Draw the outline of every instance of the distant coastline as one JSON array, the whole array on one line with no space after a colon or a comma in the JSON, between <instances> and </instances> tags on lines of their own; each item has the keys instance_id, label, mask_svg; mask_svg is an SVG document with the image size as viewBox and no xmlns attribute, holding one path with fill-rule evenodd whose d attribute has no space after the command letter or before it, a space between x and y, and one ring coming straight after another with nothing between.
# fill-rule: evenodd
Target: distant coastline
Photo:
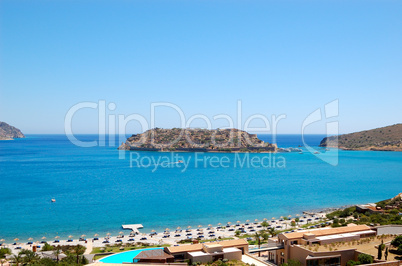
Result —
<instances>
[{"instance_id":1,"label":"distant coastline","mask_svg":"<svg viewBox=\"0 0 402 266\"><path fill-rule=\"evenodd\" d=\"M327 137L322 140L319 146L322 147L328 147L337 148L345 150L364 151L402 151L402 124L395 124L395 125L369 130L347 134L336 136Z\"/></svg>"}]
</instances>

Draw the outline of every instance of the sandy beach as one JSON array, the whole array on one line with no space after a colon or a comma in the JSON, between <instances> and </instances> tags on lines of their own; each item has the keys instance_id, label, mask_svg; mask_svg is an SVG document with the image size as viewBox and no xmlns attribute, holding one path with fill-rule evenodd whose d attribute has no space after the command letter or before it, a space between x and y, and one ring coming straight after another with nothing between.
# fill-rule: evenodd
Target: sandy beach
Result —
<instances>
[{"instance_id":1,"label":"sandy beach","mask_svg":"<svg viewBox=\"0 0 402 266\"><path fill-rule=\"evenodd\" d=\"M261 224L265 219L260 220L248 221L242 222L238 221L215 225L210 225L204 226L200 225L194 228L190 227L184 228L167 228L162 232L142 233L140 228L138 232L122 229L121 234L116 236L108 235L100 236L102 235L88 236L84 235L79 239L46 239L35 241L28 241L24 242L17 240L12 243L3 243L1 247L9 247L15 255L23 249L27 249L32 250L33 246L37 246L39 252L45 241L50 244L55 246L60 245L75 245L79 244L85 246L87 249L85 253L89 255L94 247L104 247L107 245L134 243L143 243L146 245L177 245L180 241L188 239L196 239L201 236L201 240L210 240L230 238L236 238L236 231L241 230L247 235L251 235L259 231L266 229ZM292 217L274 218L266 219L270 228L274 228L278 231L286 231L299 230L303 225L322 222L325 219L326 211L314 212L305 212L305 214ZM292 228L291 223L295 218L299 218L299 222Z\"/></svg>"}]
</instances>

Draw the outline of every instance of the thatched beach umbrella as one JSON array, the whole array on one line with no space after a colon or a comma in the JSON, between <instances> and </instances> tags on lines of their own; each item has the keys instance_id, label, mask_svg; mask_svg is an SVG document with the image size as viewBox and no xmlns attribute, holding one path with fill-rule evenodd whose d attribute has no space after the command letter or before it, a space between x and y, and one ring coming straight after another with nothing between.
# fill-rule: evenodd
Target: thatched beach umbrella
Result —
<instances>
[{"instance_id":1,"label":"thatched beach umbrella","mask_svg":"<svg viewBox=\"0 0 402 266\"><path fill-rule=\"evenodd\" d=\"M255 219L255 223L259 222L258 221L258 219Z\"/></svg>"},{"instance_id":2,"label":"thatched beach umbrella","mask_svg":"<svg viewBox=\"0 0 402 266\"><path fill-rule=\"evenodd\" d=\"M218 226L221 226L223 224L219 223L218 222Z\"/></svg>"},{"instance_id":3,"label":"thatched beach umbrella","mask_svg":"<svg viewBox=\"0 0 402 266\"><path fill-rule=\"evenodd\" d=\"M17 238L15 238L14 241L19 241L19 239Z\"/></svg>"},{"instance_id":4,"label":"thatched beach umbrella","mask_svg":"<svg viewBox=\"0 0 402 266\"><path fill-rule=\"evenodd\" d=\"M288 215L288 218L291 218L292 216L293 215Z\"/></svg>"},{"instance_id":5,"label":"thatched beach umbrella","mask_svg":"<svg viewBox=\"0 0 402 266\"><path fill-rule=\"evenodd\" d=\"M191 226L188 226L187 229L191 229Z\"/></svg>"},{"instance_id":6,"label":"thatched beach umbrella","mask_svg":"<svg viewBox=\"0 0 402 266\"><path fill-rule=\"evenodd\" d=\"M180 226L175 229L180 230L181 230L181 227Z\"/></svg>"},{"instance_id":7,"label":"thatched beach umbrella","mask_svg":"<svg viewBox=\"0 0 402 266\"><path fill-rule=\"evenodd\" d=\"M47 238L44 236L40 239L45 240Z\"/></svg>"},{"instance_id":8,"label":"thatched beach umbrella","mask_svg":"<svg viewBox=\"0 0 402 266\"><path fill-rule=\"evenodd\" d=\"M32 241L34 239L31 237L27 239L29 240L27 241Z\"/></svg>"},{"instance_id":9,"label":"thatched beach umbrella","mask_svg":"<svg viewBox=\"0 0 402 266\"><path fill-rule=\"evenodd\" d=\"M121 231L118 233L122 235L124 233Z\"/></svg>"},{"instance_id":10,"label":"thatched beach umbrella","mask_svg":"<svg viewBox=\"0 0 402 266\"><path fill-rule=\"evenodd\" d=\"M153 233L156 232L154 229L150 231Z\"/></svg>"},{"instance_id":11,"label":"thatched beach umbrella","mask_svg":"<svg viewBox=\"0 0 402 266\"><path fill-rule=\"evenodd\" d=\"M82 237L80 238L83 238L87 236L84 234L80 236Z\"/></svg>"},{"instance_id":12,"label":"thatched beach umbrella","mask_svg":"<svg viewBox=\"0 0 402 266\"><path fill-rule=\"evenodd\" d=\"M94 237L98 237L99 235L98 234L94 234Z\"/></svg>"},{"instance_id":13,"label":"thatched beach umbrella","mask_svg":"<svg viewBox=\"0 0 402 266\"><path fill-rule=\"evenodd\" d=\"M275 220L275 217L270 218L273 220Z\"/></svg>"},{"instance_id":14,"label":"thatched beach umbrella","mask_svg":"<svg viewBox=\"0 0 402 266\"><path fill-rule=\"evenodd\" d=\"M263 218L263 221L267 221L268 219L267 218Z\"/></svg>"},{"instance_id":15,"label":"thatched beach umbrella","mask_svg":"<svg viewBox=\"0 0 402 266\"><path fill-rule=\"evenodd\" d=\"M74 237L71 235L68 236L69 240L70 239Z\"/></svg>"},{"instance_id":16,"label":"thatched beach umbrella","mask_svg":"<svg viewBox=\"0 0 402 266\"><path fill-rule=\"evenodd\" d=\"M0 239L0 242L5 242L5 239Z\"/></svg>"},{"instance_id":17,"label":"thatched beach umbrella","mask_svg":"<svg viewBox=\"0 0 402 266\"><path fill-rule=\"evenodd\" d=\"M55 236L55 239L59 239L61 237L59 236Z\"/></svg>"}]
</instances>

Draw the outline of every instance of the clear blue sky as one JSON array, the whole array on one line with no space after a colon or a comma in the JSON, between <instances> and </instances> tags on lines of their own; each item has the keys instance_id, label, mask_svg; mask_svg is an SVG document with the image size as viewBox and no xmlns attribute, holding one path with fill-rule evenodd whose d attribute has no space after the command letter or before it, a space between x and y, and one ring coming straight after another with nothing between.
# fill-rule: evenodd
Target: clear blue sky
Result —
<instances>
[{"instance_id":1,"label":"clear blue sky","mask_svg":"<svg viewBox=\"0 0 402 266\"><path fill-rule=\"evenodd\" d=\"M99 101L114 102L118 108L109 114L140 114L148 118L151 102L166 101L179 105L188 117L194 114L203 114L209 117L223 113L235 116L237 101L243 102L243 117L260 112L269 117L273 114L286 114L287 118L280 123L279 133L299 133L302 122L309 113L335 99L339 99L339 117L340 131L344 133L373 128L402 122L402 1L330 1L256 1L184 0L157 1L151 0L133 1L41 1L0 0L0 119L19 128L25 133L64 133L64 117L71 106L83 101ZM97 112L89 109L76 114L73 121L73 128L75 133L97 133ZM157 118L157 127L177 127L175 113L170 110L159 110ZM310 127L309 133L323 133L326 125L322 122ZM141 131L135 122L129 125L129 131Z\"/></svg>"}]
</instances>

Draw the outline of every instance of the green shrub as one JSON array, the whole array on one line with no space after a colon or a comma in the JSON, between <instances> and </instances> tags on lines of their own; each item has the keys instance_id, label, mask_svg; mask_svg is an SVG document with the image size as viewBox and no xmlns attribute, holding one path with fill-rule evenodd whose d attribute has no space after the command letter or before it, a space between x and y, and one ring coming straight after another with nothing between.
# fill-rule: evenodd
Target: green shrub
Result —
<instances>
[{"instance_id":1,"label":"green shrub","mask_svg":"<svg viewBox=\"0 0 402 266\"><path fill-rule=\"evenodd\" d=\"M361 264L369 264L373 263L373 257L367 254L361 253L363 254L359 254L358 256L358 260L360 263Z\"/></svg>"},{"instance_id":2,"label":"green shrub","mask_svg":"<svg viewBox=\"0 0 402 266\"><path fill-rule=\"evenodd\" d=\"M11 249L7 248L0 248L0 258L4 258L6 254L7 255L11 255Z\"/></svg>"},{"instance_id":3,"label":"green shrub","mask_svg":"<svg viewBox=\"0 0 402 266\"><path fill-rule=\"evenodd\" d=\"M46 242L43 247L42 250L43 251L50 251L54 249L54 246L51 245Z\"/></svg>"},{"instance_id":4,"label":"green shrub","mask_svg":"<svg viewBox=\"0 0 402 266\"><path fill-rule=\"evenodd\" d=\"M401 235L399 236L398 236L394 239L391 241L391 245L395 247L400 248L402 245L402 235Z\"/></svg>"},{"instance_id":5,"label":"green shrub","mask_svg":"<svg viewBox=\"0 0 402 266\"><path fill-rule=\"evenodd\" d=\"M346 265L349 266L359 265L360 263L360 262L352 260L349 260Z\"/></svg>"},{"instance_id":6,"label":"green shrub","mask_svg":"<svg viewBox=\"0 0 402 266\"><path fill-rule=\"evenodd\" d=\"M301 266L301 262L297 260L291 259L289 259L288 262L288 266Z\"/></svg>"}]
</instances>

